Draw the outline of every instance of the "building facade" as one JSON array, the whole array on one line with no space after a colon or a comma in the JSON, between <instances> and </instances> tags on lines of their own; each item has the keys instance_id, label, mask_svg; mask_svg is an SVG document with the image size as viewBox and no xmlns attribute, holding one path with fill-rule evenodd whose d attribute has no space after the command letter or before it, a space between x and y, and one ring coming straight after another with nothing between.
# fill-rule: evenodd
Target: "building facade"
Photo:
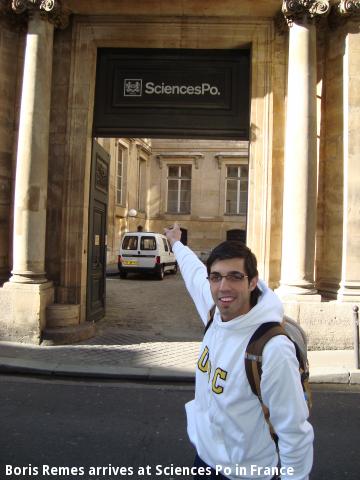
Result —
<instances>
[{"instance_id":1,"label":"building facade","mask_svg":"<svg viewBox=\"0 0 360 480\"><path fill-rule=\"evenodd\" d=\"M110 155L108 221L107 264L116 264L121 238L125 232L135 231L140 227L148 231L162 232L165 227L178 221L183 231L183 241L199 255L204 261L213 247L227 239L236 239L246 242L247 214L248 197L249 145L247 141L236 141L173 139L98 139L97 140ZM132 217L128 212L135 212Z\"/></svg>"},{"instance_id":2,"label":"building facade","mask_svg":"<svg viewBox=\"0 0 360 480\"><path fill-rule=\"evenodd\" d=\"M128 0L103 2L79 1L2 0L0 40L0 200L0 275L4 284L0 290L1 321L0 332L3 339L38 343L49 324L54 325L47 312L76 307L79 328L87 328L91 257L100 265L99 249L106 241L104 233L92 234L98 217L101 232L101 210L95 206L113 204L109 195L120 195L114 203L120 232L131 208L135 208L141 215L132 221L156 230L176 216L189 232L196 232L195 222L206 222L208 239L203 234L190 239L200 253L208 248L208 240L220 240L232 225L231 216L236 209L236 230L244 230L241 202L231 200L241 194L241 177L248 174L246 240L258 257L260 273L284 300L286 311L300 322L309 333L310 345L320 348L346 348L352 345L352 305L360 301L359 210L359 112L360 40L359 25L360 3L354 0L289 1L273 0L254 2L249 0L217 2L210 0L132 2ZM107 192L109 172L106 161L94 155L94 109L98 50L103 49L132 49L227 50L250 49L250 102L247 173L241 157L227 157L240 152L242 148L214 148L211 155L205 148L181 149L170 140L160 145L154 140L151 151L146 140L132 142L130 156L136 156L139 168L127 171L140 181L139 193L118 189ZM226 186L234 191L226 205L226 191L214 191ZM189 198L193 202L195 194L198 211L188 211ZM104 191L102 199L92 197L93 188ZM223 213L229 215L229 224L221 229ZM117 146L117 164L125 143Z\"/></svg>"}]
</instances>

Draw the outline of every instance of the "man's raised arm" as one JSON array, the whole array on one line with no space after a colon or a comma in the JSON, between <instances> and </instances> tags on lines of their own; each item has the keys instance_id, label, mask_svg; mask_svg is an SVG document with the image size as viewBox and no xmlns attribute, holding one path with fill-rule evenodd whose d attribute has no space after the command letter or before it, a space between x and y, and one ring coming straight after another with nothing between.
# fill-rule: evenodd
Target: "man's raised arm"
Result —
<instances>
[{"instance_id":1,"label":"man's raised arm","mask_svg":"<svg viewBox=\"0 0 360 480\"><path fill-rule=\"evenodd\" d=\"M207 271L205 266L199 259L192 250L182 244L180 240L181 238L181 230L178 224L176 222L173 227L164 229L164 233L168 239L171 245L177 261L187 289L193 300L200 316L206 325L207 321L208 313L214 302L213 302L207 277Z\"/></svg>"}]
</instances>

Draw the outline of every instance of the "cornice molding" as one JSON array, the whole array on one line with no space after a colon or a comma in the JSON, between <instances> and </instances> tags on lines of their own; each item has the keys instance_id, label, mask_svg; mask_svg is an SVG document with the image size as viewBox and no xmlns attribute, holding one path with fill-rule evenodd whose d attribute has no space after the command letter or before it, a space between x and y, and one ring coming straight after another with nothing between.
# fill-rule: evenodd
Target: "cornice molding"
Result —
<instances>
[{"instance_id":1,"label":"cornice molding","mask_svg":"<svg viewBox=\"0 0 360 480\"><path fill-rule=\"evenodd\" d=\"M164 152L162 153L158 153L155 155L159 163L159 168L161 169L163 168L163 164L167 161L171 161L173 159L180 161L183 159L191 160L195 163L195 168L198 169L199 167L199 160L203 159L204 158L204 154L197 152Z\"/></svg>"},{"instance_id":2,"label":"cornice molding","mask_svg":"<svg viewBox=\"0 0 360 480\"><path fill-rule=\"evenodd\" d=\"M71 12L69 9L63 7L61 0L0 0L0 17L6 20L11 27L22 29L27 25L29 18L37 12L40 14L41 19L48 21L53 24L57 28L63 29L67 27L69 23L69 19Z\"/></svg>"},{"instance_id":3,"label":"cornice molding","mask_svg":"<svg viewBox=\"0 0 360 480\"><path fill-rule=\"evenodd\" d=\"M301 24L305 22L314 22L318 21L325 16L330 12L330 0L283 0L282 7L282 13L289 27L291 27L294 23Z\"/></svg>"},{"instance_id":4,"label":"cornice molding","mask_svg":"<svg viewBox=\"0 0 360 480\"><path fill-rule=\"evenodd\" d=\"M218 167L218 169L221 169L222 165L228 162L235 161L239 165L244 164L248 164L248 153L240 152L219 152L214 155L217 161Z\"/></svg>"},{"instance_id":5,"label":"cornice molding","mask_svg":"<svg viewBox=\"0 0 360 480\"><path fill-rule=\"evenodd\" d=\"M148 145L142 144L137 143L136 146L138 154L139 156L142 153L146 155L146 156L150 156L151 154L151 149Z\"/></svg>"}]
</instances>

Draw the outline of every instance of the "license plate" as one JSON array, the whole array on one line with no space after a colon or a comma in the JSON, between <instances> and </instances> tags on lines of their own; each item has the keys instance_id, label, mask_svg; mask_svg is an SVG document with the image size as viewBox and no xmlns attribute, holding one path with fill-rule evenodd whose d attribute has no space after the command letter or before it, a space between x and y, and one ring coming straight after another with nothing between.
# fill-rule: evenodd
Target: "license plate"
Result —
<instances>
[{"instance_id":1,"label":"license plate","mask_svg":"<svg viewBox=\"0 0 360 480\"><path fill-rule=\"evenodd\" d=\"M136 261L124 260L123 263L125 265L138 265L138 261Z\"/></svg>"}]
</instances>

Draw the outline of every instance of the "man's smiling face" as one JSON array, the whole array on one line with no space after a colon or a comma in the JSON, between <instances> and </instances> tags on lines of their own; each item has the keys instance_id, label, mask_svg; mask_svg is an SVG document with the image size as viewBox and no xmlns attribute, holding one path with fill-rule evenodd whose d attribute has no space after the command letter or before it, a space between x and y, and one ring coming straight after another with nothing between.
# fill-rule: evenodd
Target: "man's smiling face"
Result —
<instances>
[{"instance_id":1,"label":"man's smiling face","mask_svg":"<svg viewBox=\"0 0 360 480\"><path fill-rule=\"evenodd\" d=\"M215 303L219 309L223 321L228 321L240 315L248 313L251 308L250 303L250 296L257 284L258 277L255 277L249 281L244 265L244 259L240 258L227 259L215 261L211 266L210 275L215 273L219 274L223 277L230 274L234 274L234 276L229 278L223 278L219 281L215 282L210 280L210 286L212 295ZM235 278L238 273L246 275L240 280Z\"/></svg>"}]
</instances>

